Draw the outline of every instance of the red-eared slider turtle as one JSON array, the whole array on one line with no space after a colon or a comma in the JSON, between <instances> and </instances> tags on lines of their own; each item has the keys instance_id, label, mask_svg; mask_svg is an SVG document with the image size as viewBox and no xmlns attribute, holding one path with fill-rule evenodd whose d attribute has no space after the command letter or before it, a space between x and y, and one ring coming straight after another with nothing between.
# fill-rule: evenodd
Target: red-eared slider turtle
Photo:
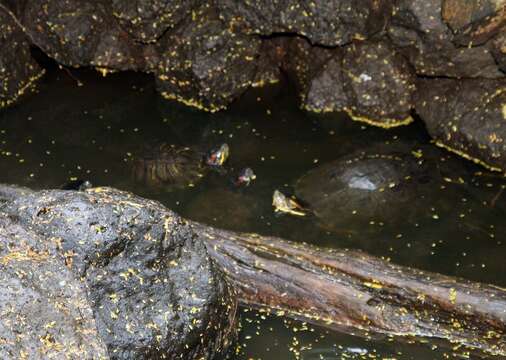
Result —
<instances>
[{"instance_id":1,"label":"red-eared slider turtle","mask_svg":"<svg viewBox=\"0 0 506 360\"><path fill-rule=\"evenodd\" d=\"M287 196L278 190L275 190L273 194L272 203L275 213L285 213L298 216L303 216L307 215L308 211L294 199Z\"/></svg>"},{"instance_id":2,"label":"red-eared slider turtle","mask_svg":"<svg viewBox=\"0 0 506 360\"><path fill-rule=\"evenodd\" d=\"M445 177L446 170L442 168L439 150L429 147L412 147L406 144L382 145L370 147L366 152L358 152L315 168L304 175L295 183L295 195L319 220L320 224L327 230L339 232L355 232L371 225L394 228L402 224L415 224L422 219L437 215L431 214L431 209L435 208L441 191L450 179ZM453 175L462 174L453 169L447 169Z\"/></svg>"},{"instance_id":3,"label":"red-eared slider turtle","mask_svg":"<svg viewBox=\"0 0 506 360\"><path fill-rule=\"evenodd\" d=\"M77 178L72 178L74 179L71 179L60 187L61 190L67 190L84 191L93 187L93 184L88 180L81 179Z\"/></svg>"},{"instance_id":4,"label":"red-eared slider turtle","mask_svg":"<svg viewBox=\"0 0 506 360\"><path fill-rule=\"evenodd\" d=\"M238 175L234 180L233 182L235 186L248 186L256 179L256 175L251 168L248 167L241 170Z\"/></svg>"},{"instance_id":5,"label":"red-eared slider turtle","mask_svg":"<svg viewBox=\"0 0 506 360\"><path fill-rule=\"evenodd\" d=\"M207 154L192 148L166 144L161 145L148 151L142 156L134 160L133 171L134 180L154 188L161 188L168 190L193 186L203 177L210 168L223 166L229 155L229 148L227 144L222 144L218 149L214 150Z\"/></svg>"}]
</instances>

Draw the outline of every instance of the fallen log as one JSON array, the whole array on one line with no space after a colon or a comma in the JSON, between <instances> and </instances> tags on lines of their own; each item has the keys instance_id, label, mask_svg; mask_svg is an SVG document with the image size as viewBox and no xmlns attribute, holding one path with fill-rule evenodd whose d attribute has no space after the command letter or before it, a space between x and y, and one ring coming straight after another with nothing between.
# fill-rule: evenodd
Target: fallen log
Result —
<instances>
[{"instance_id":1,"label":"fallen log","mask_svg":"<svg viewBox=\"0 0 506 360\"><path fill-rule=\"evenodd\" d=\"M207 245L208 251L226 273L238 293L239 299L244 305L277 309L283 314L336 330L352 332L359 330L381 334L399 336L440 338L494 355L506 355L506 290L492 285L486 285L442 275L395 265L359 251L323 249L306 244L287 241L279 238L260 236L256 234L240 234L194 223L195 232Z\"/></svg>"},{"instance_id":2,"label":"fallen log","mask_svg":"<svg viewBox=\"0 0 506 360\"><path fill-rule=\"evenodd\" d=\"M42 238L55 239L66 255L73 247L74 259L72 269L81 262L79 254L85 250L82 260L96 266L108 266L108 256L134 257L138 268L138 257L156 238L166 243L171 239L199 244L204 243L210 256L228 278L243 305L274 309L280 314L304 320L333 329L352 333L381 334L400 337L437 338L478 350L485 354L506 356L506 289L399 266L358 251L323 249L301 243L290 242L279 238L226 231L183 219L156 202L140 198L129 193L107 188L94 188L83 192L63 191L49 191L33 192L23 189L0 186L0 211L18 224L29 229ZM119 246L123 242L135 245L136 252L120 251ZM234 303L233 295L229 293L227 303ZM231 313L223 312L222 316L227 319ZM223 324L232 324L231 319Z\"/></svg>"}]
</instances>

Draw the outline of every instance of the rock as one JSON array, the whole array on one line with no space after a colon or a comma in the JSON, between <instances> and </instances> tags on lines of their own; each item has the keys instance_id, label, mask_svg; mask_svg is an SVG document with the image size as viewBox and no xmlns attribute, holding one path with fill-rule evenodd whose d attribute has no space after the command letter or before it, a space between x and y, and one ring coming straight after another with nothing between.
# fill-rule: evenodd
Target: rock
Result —
<instances>
[{"instance_id":1,"label":"rock","mask_svg":"<svg viewBox=\"0 0 506 360\"><path fill-rule=\"evenodd\" d=\"M8 10L0 5L0 109L14 103L30 86L35 81L42 76L44 72L31 56L29 40Z\"/></svg>"},{"instance_id":2,"label":"rock","mask_svg":"<svg viewBox=\"0 0 506 360\"><path fill-rule=\"evenodd\" d=\"M20 197L27 195L32 194L34 191L28 188L19 186L12 185L0 184L0 205L3 203L12 201Z\"/></svg>"},{"instance_id":3,"label":"rock","mask_svg":"<svg viewBox=\"0 0 506 360\"><path fill-rule=\"evenodd\" d=\"M458 34L454 34L443 17L446 16L446 21L450 17L458 15L451 15L448 9L451 3L452 9L458 8L458 4L466 5L474 0L457 1L432 0L428 1L416 0L401 0L398 4L391 23L388 28L388 36L402 54L406 56L414 67L417 74L424 76L453 77L459 78L478 77L497 78L503 76L488 46L475 48L459 47L455 43Z\"/></svg>"},{"instance_id":4,"label":"rock","mask_svg":"<svg viewBox=\"0 0 506 360\"><path fill-rule=\"evenodd\" d=\"M413 45L424 46L429 46L432 48L440 48L448 43L452 41L452 34L446 23L443 20L441 15L442 9L442 0L399 0L396 5L389 30L391 37L398 39L395 43L397 44L402 41L406 45L409 43Z\"/></svg>"},{"instance_id":5,"label":"rock","mask_svg":"<svg viewBox=\"0 0 506 360\"><path fill-rule=\"evenodd\" d=\"M40 48L49 56L64 65L76 67L83 66L91 66L113 70L144 70L149 62L145 57L149 58L149 50L134 42L119 26L113 17L111 9L105 3L80 0L43 0L41 1L27 1L23 12L19 17L34 44Z\"/></svg>"},{"instance_id":6,"label":"rock","mask_svg":"<svg viewBox=\"0 0 506 360\"><path fill-rule=\"evenodd\" d=\"M349 100L347 95L344 90L343 86L344 78L342 60L342 51L336 49L331 57L317 69L313 69L312 74L305 85L302 95L303 108L310 111L317 112L336 112L343 111L349 107Z\"/></svg>"},{"instance_id":7,"label":"rock","mask_svg":"<svg viewBox=\"0 0 506 360\"><path fill-rule=\"evenodd\" d=\"M470 47L457 47L449 46L444 49L429 51L425 51L412 47L404 49L403 53L409 58L415 69L417 75L436 77L473 78L497 78L505 76L499 69L495 59L490 49L486 46Z\"/></svg>"},{"instance_id":8,"label":"rock","mask_svg":"<svg viewBox=\"0 0 506 360\"><path fill-rule=\"evenodd\" d=\"M225 0L217 0L221 15L230 21L237 22L244 32L268 36L277 33L287 33L300 35L309 39L311 43L320 45L331 46L343 45L350 42L354 39L365 39L383 30L388 22L392 9L392 0L318 0L309 2L298 0L281 0L277 1L263 0L245 1Z\"/></svg>"},{"instance_id":9,"label":"rock","mask_svg":"<svg viewBox=\"0 0 506 360\"><path fill-rule=\"evenodd\" d=\"M168 33L160 41L161 60L157 67L156 72L159 90L165 98L173 99L198 108L213 112L224 108L252 85L256 77L257 65L255 61L259 57L260 39L235 32L233 23L224 23L219 19L217 10L207 4L196 11L179 26Z\"/></svg>"},{"instance_id":10,"label":"rock","mask_svg":"<svg viewBox=\"0 0 506 360\"><path fill-rule=\"evenodd\" d=\"M506 145L504 141L506 137L506 79L464 79L460 80L448 79L420 79L417 84L416 111L425 123L430 135L435 139L437 144L450 150L491 170L506 171Z\"/></svg>"},{"instance_id":11,"label":"rock","mask_svg":"<svg viewBox=\"0 0 506 360\"><path fill-rule=\"evenodd\" d=\"M410 112L414 104L412 99L415 91L415 75L410 65L405 58L398 54L388 42L382 41L356 42L346 48L342 60L344 92L348 98L349 106L346 110L353 119L377 126L388 128L412 123Z\"/></svg>"},{"instance_id":12,"label":"rock","mask_svg":"<svg viewBox=\"0 0 506 360\"><path fill-rule=\"evenodd\" d=\"M212 358L224 352L233 339L236 299L221 274L209 258L204 244L196 238L191 225L156 202L143 199L121 191L105 188L95 188L80 192L55 190L38 192L21 197L4 205L1 209L20 225L57 244L58 251L77 278L85 281L88 291L88 298L94 313L98 333L106 345L111 356L116 359L149 359L153 358L188 359Z\"/></svg>"},{"instance_id":13,"label":"rock","mask_svg":"<svg viewBox=\"0 0 506 360\"><path fill-rule=\"evenodd\" d=\"M37 359L62 358L81 359L108 359L107 350L97 331L93 312L87 299L85 286L55 253L55 242L46 241L10 220L3 213L0 217L0 280L2 284L0 291L0 358L5 359Z\"/></svg>"},{"instance_id":14,"label":"rock","mask_svg":"<svg viewBox=\"0 0 506 360\"><path fill-rule=\"evenodd\" d=\"M261 87L265 85L270 85L279 83L285 79L284 75L281 71L287 52L288 45L292 40L291 38L283 37L275 37L268 39L262 39L258 58L255 60L257 64L257 70L255 78L252 84L252 87Z\"/></svg>"},{"instance_id":15,"label":"rock","mask_svg":"<svg viewBox=\"0 0 506 360\"><path fill-rule=\"evenodd\" d=\"M493 15L502 3L506 3L504 0L443 0L442 5L442 17L454 32L460 31L469 25L488 16Z\"/></svg>"},{"instance_id":16,"label":"rock","mask_svg":"<svg viewBox=\"0 0 506 360\"><path fill-rule=\"evenodd\" d=\"M506 73L506 32L501 32L503 33L498 34L492 42L492 52L495 59L498 65L503 72Z\"/></svg>"},{"instance_id":17,"label":"rock","mask_svg":"<svg viewBox=\"0 0 506 360\"><path fill-rule=\"evenodd\" d=\"M335 49L328 49L320 47L312 47L309 42L301 38L294 38L285 43L285 57L282 63L282 67L285 73L289 74L297 88L301 103L301 107L307 110L317 112L342 111L348 104L346 96L342 87L342 73L341 66L342 52L339 48Z\"/></svg>"},{"instance_id":18,"label":"rock","mask_svg":"<svg viewBox=\"0 0 506 360\"><path fill-rule=\"evenodd\" d=\"M114 0L111 2L112 12L119 21L123 29L138 41L147 43L152 42L156 42L168 29L172 28L179 23L190 14L195 5L202 1L196 0L136 0L132 1Z\"/></svg>"},{"instance_id":19,"label":"rock","mask_svg":"<svg viewBox=\"0 0 506 360\"><path fill-rule=\"evenodd\" d=\"M413 104L412 98L415 90L415 76L411 67L405 58L396 52L394 48L387 41L372 41L356 42L343 48L328 49L312 46L302 39L294 39L287 48L288 57L284 62L284 70L292 76L296 82L301 99L302 107L312 112L332 112L345 111L355 120L365 122L372 125L388 128L408 124L412 121L410 114Z\"/></svg>"},{"instance_id":20,"label":"rock","mask_svg":"<svg viewBox=\"0 0 506 360\"><path fill-rule=\"evenodd\" d=\"M443 0L442 16L455 33L454 41L458 44L466 46L481 45L500 32L506 25L506 0L467 0L463 1L453 0Z\"/></svg>"}]
</instances>

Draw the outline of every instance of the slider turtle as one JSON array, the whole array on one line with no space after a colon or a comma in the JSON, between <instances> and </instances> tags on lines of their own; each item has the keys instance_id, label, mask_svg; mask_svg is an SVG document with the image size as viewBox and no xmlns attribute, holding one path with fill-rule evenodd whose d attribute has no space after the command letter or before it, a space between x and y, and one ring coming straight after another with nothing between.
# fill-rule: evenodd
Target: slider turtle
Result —
<instances>
[{"instance_id":1,"label":"slider turtle","mask_svg":"<svg viewBox=\"0 0 506 360\"><path fill-rule=\"evenodd\" d=\"M436 216L430 212L437 207L440 192L444 189L447 183L452 181L445 173L459 177L463 168L457 167L432 146L415 147L402 143L373 145L366 150L353 153L311 170L301 177L295 184L295 201L299 201L301 205L296 210L296 215L300 215L302 207L309 208L306 212L315 216L322 227L329 231L342 232L355 232L351 229L363 230L371 225L396 228L408 224L416 225L421 219Z\"/></svg>"},{"instance_id":2,"label":"slider turtle","mask_svg":"<svg viewBox=\"0 0 506 360\"><path fill-rule=\"evenodd\" d=\"M132 170L134 178L137 182L143 183L150 187L168 190L179 189L195 185L211 168L221 168L226 161L229 155L229 146L225 143L218 148L207 153L207 154L190 147L183 147L164 143L154 148L149 150L141 157L134 159L133 169Z\"/></svg>"}]
</instances>

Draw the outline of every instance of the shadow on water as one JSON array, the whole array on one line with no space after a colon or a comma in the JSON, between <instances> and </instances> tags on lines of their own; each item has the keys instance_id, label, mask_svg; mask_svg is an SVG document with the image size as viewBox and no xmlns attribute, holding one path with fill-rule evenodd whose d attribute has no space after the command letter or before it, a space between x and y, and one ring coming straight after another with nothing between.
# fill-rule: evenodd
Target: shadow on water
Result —
<instances>
[{"instance_id":1,"label":"shadow on water","mask_svg":"<svg viewBox=\"0 0 506 360\"><path fill-rule=\"evenodd\" d=\"M353 222L342 224L342 229L331 231L316 217L275 216L270 200L274 189L294 194L296 180L310 170L355 151L368 148L372 142L386 144L395 143L402 139L418 146L428 145L430 141L420 121L409 126L389 131L361 125L341 115L312 115L299 110L293 93L282 86L251 91L227 112L208 114L166 101L157 96L151 77L135 74L111 75L103 79L94 73L82 72L53 72L45 78L36 95L27 98L20 105L0 111L0 182L15 183L36 188L59 187L72 178L88 179L96 185L112 186L158 200L186 217L224 228L262 233L329 247L359 248L398 263L506 287L505 238L505 182L501 177L485 172L480 168L442 152L438 156L459 167L456 173L449 164L447 180L433 185L433 194L409 203L414 212L403 209L390 211L391 216L406 217L393 231L372 221L366 226L355 226ZM369 341L351 336L333 333L288 319L245 310L242 314L242 328L237 359L257 358L268 359L298 358L303 360L384 357L404 359L440 358L443 354L426 347L380 341ZM212 171L195 186L173 191L162 191L134 182L131 174L132 159L140 156L147 146L163 142L194 148L204 152L223 142L230 144L231 154L224 173ZM231 182L243 167L251 167L258 177L250 187L236 189ZM337 207L336 222L341 217Z\"/></svg>"}]
</instances>

